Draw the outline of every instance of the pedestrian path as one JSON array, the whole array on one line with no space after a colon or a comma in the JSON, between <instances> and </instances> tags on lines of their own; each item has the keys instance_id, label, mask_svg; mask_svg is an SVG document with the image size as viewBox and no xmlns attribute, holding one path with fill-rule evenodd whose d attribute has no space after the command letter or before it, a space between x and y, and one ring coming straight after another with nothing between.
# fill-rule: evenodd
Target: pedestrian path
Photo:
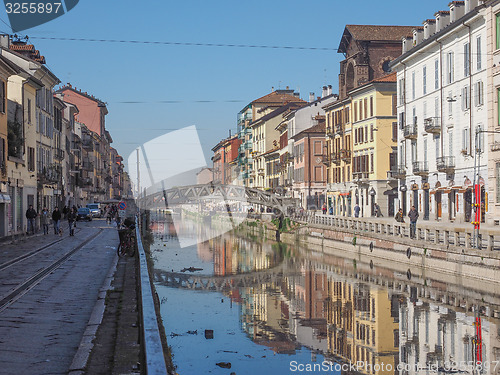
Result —
<instances>
[{"instance_id":1,"label":"pedestrian path","mask_svg":"<svg viewBox=\"0 0 500 375\"><path fill-rule=\"evenodd\" d=\"M98 297L99 291L115 259L118 236L115 228L108 226L102 221L97 220L90 223L79 223L77 235L70 238L67 232L63 238L55 235L35 235L14 244L0 243L0 268L8 262L14 262L0 271L0 300L22 282L65 254L81 246L71 257L29 289L25 291L12 303L0 309L0 374L40 374L45 373L66 374L77 350ZM55 241L59 241L29 257L16 262L21 256L48 245ZM89 241L81 247L85 240Z\"/></svg>"}]
</instances>

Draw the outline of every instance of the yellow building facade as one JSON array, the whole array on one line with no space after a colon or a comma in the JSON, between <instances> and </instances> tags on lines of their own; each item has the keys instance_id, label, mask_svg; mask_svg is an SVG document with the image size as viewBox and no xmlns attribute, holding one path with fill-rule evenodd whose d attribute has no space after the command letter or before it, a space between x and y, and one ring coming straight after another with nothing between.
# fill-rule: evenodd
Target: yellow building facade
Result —
<instances>
[{"instance_id":1,"label":"yellow building facade","mask_svg":"<svg viewBox=\"0 0 500 375\"><path fill-rule=\"evenodd\" d=\"M353 196L354 204L359 204L361 217L374 216L377 211L386 216L394 216L396 210L397 180L392 178L389 172L397 166L397 142L396 89L396 74L389 75L372 81L351 91L350 95L353 109L352 114L353 119L352 126L352 168Z\"/></svg>"}]
</instances>

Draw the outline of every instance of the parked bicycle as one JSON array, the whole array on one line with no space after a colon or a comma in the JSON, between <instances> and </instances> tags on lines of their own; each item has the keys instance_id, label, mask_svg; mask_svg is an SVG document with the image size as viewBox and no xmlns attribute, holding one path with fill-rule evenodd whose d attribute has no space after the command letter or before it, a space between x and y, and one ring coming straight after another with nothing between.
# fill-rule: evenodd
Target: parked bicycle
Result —
<instances>
[{"instance_id":1,"label":"parked bicycle","mask_svg":"<svg viewBox=\"0 0 500 375\"><path fill-rule=\"evenodd\" d=\"M130 220L126 219L122 225L118 227L118 231L120 240L120 242L118 246L117 251L118 256L122 257L128 254L129 257L133 257L135 255L137 243L135 233L135 224Z\"/></svg>"}]
</instances>

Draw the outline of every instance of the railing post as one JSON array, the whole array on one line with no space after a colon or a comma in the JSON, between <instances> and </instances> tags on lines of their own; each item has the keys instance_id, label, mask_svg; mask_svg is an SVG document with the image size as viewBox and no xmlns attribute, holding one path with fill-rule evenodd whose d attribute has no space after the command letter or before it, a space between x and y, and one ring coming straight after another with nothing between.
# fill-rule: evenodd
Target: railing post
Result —
<instances>
[{"instance_id":1,"label":"railing post","mask_svg":"<svg viewBox=\"0 0 500 375\"><path fill-rule=\"evenodd\" d=\"M454 246L459 246L460 244L460 233L457 231L455 231L454 234Z\"/></svg>"},{"instance_id":2,"label":"railing post","mask_svg":"<svg viewBox=\"0 0 500 375\"><path fill-rule=\"evenodd\" d=\"M488 236L488 250L491 251L494 249L494 236L490 234Z\"/></svg>"},{"instance_id":3,"label":"railing post","mask_svg":"<svg viewBox=\"0 0 500 375\"><path fill-rule=\"evenodd\" d=\"M435 232L435 237L434 242L435 244L439 244L439 241L440 231L436 229Z\"/></svg>"},{"instance_id":4,"label":"railing post","mask_svg":"<svg viewBox=\"0 0 500 375\"><path fill-rule=\"evenodd\" d=\"M465 247L466 249L470 249L471 247L471 234L470 232L466 232L465 235Z\"/></svg>"},{"instance_id":5,"label":"railing post","mask_svg":"<svg viewBox=\"0 0 500 375\"><path fill-rule=\"evenodd\" d=\"M450 231L446 230L444 232L444 245L448 245L449 243L449 232Z\"/></svg>"}]
</instances>

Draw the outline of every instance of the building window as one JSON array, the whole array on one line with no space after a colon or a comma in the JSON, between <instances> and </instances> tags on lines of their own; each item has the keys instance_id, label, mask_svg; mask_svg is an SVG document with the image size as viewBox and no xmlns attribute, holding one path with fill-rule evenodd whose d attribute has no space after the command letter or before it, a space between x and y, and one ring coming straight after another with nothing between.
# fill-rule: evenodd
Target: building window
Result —
<instances>
[{"instance_id":1,"label":"building window","mask_svg":"<svg viewBox=\"0 0 500 375\"><path fill-rule=\"evenodd\" d=\"M392 141L397 141L398 128L397 127L397 122L393 122L392 125Z\"/></svg>"},{"instance_id":2,"label":"building window","mask_svg":"<svg viewBox=\"0 0 500 375\"><path fill-rule=\"evenodd\" d=\"M366 119L368 116L368 101L366 97L364 100L364 115Z\"/></svg>"},{"instance_id":3,"label":"building window","mask_svg":"<svg viewBox=\"0 0 500 375\"><path fill-rule=\"evenodd\" d=\"M462 88L462 110L468 110L470 107L470 87L468 86L466 86Z\"/></svg>"},{"instance_id":4,"label":"building window","mask_svg":"<svg viewBox=\"0 0 500 375\"><path fill-rule=\"evenodd\" d=\"M468 127L463 129L462 142L462 153L466 155L468 155L470 150L470 135Z\"/></svg>"},{"instance_id":5,"label":"building window","mask_svg":"<svg viewBox=\"0 0 500 375\"><path fill-rule=\"evenodd\" d=\"M448 131L449 141L449 156L453 156L453 129L450 129L449 133Z\"/></svg>"},{"instance_id":6,"label":"building window","mask_svg":"<svg viewBox=\"0 0 500 375\"><path fill-rule=\"evenodd\" d=\"M464 49L463 54L464 52L464 77L468 77L470 74L470 45L471 44L468 43L464 44Z\"/></svg>"},{"instance_id":7,"label":"building window","mask_svg":"<svg viewBox=\"0 0 500 375\"><path fill-rule=\"evenodd\" d=\"M28 171L35 171L35 149L32 147L28 147Z\"/></svg>"},{"instance_id":8,"label":"building window","mask_svg":"<svg viewBox=\"0 0 500 375\"><path fill-rule=\"evenodd\" d=\"M401 79L399 81L399 88L398 92L399 96L399 103L400 105L404 104L404 92L405 88L404 81L405 80Z\"/></svg>"},{"instance_id":9,"label":"building window","mask_svg":"<svg viewBox=\"0 0 500 375\"><path fill-rule=\"evenodd\" d=\"M439 61L437 58L435 61L434 78L434 84L435 89L439 89Z\"/></svg>"},{"instance_id":10,"label":"building window","mask_svg":"<svg viewBox=\"0 0 500 375\"><path fill-rule=\"evenodd\" d=\"M496 49L500 49L500 13L498 14L496 14Z\"/></svg>"},{"instance_id":11,"label":"building window","mask_svg":"<svg viewBox=\"0 0 500 375\"><path fill-rule=\"evenodd\" d=\"M475 94L475 104L476 106L480 106L484 104L483 84L483 82L481 81L477 81L475 85L474 96Z\"/></svg>"},{"instance_id":12,"label":"building window","mask_svg":"<svg viewBox=\"0 0 500 375\"><path fill-rule=\"evenodd\" d=\"M497 162L496 165L496 203L500 203L500 163Z\"/></svg>"},{"instance_id":13,"label":"building window","mask_svg":"<svg viewBox=\"0 0 500 375\"><path fill-rule=\"evenodd\" d=\"M424 138L423 142L424 152L424 162L427 162L428 161L428 157L427 148L428 142L427 138Z\"/></svg>"},{"instance_id":14,"label":"building window","mask_svg":"<svg viewBox=\"0 0 500 375\"><path fill-rule=\"evenodd\" d=\"M427 91L426 82L427 81L426 78L426 66L424 66L423 69L423 78L422 76L423 82L423 95L426 95Z\"/></svg>"},{"instance_id":15,"label":"building window","mask_svg":"<svg viewBox=\"0 0 500 375\"><path fill-rule=\"evenodd\" d=\"M453 100L454 100L452 96L452 91L448 92L448 97L446 98L450 99L448 101L448 115L451 117L453 113Z\"/></svg>"},{"instance_id":16,"label":"building window","mask_svg":"<svg viewBox=\"0 0 500 375\"><path fill-rule=\"evenodd\" d=\"M358 116L357 107L357 102L354 102L354 122L358 121L357 120L357 114Z\"/></svg>"},{"instance_id":17,"label":"building window","mask_svg":"<svg viewBox=\"0 0 500 375\"><path fill-rule=\"evenodd\" d=\"M416 93L415 80L415 72L412 72L412 100L415 100Z\"/></svg>"},{"instance_id":18,"label":"building window","mask_svg":"<svg viewBox=\"0 0 500 375\"><path fill-rule=\"evenodd\" d=\"M447 83L450 84L454 81L454 53L452 52L448 52L447 55Z\"/></svg>"},{"instance_id":19,"label":"building window","mask_svg":"<svg viewBox=\"0 0 500 375\"><path fill-rule=\"evenodd\" d=\"M363 109L362 100L360 100L359 103L359 120L362 120L363 118Z\"/></svg>"},{"instance_id":20,"label":"building window","mask_svg":"<svg viewBox=\"0 0 500 375\"><path fill-rule=\"evenodd\" d=\"M374 128L373 124L370 124L370 141L372 142L374 139Z\"/></svg>"},{"instance_id":21,"label":"building window","mask_svg":"<svg viewBox=\"0 0 500 375\"><path fill-rule=\"evenodd\" d=\"M370 117L373 117L374 109L373 96L370 96Z\"/></svg>"},{"instance_id":22,"label":"building window","mask_svg":"<svg viewBox=\"0 0 500 375\"><path fill-rule=\"evenodd\" d=\"M364 142L368 142L368 125L365 125L365 131Z\"/></svg>"},{"instance_id":23,"label":"building window","mask_svg":"<svg viewBox=\"0 0 500 375\"><path fill-rule=\"evenodd\" d=\"M435 150L436 158L440 157L440 135L438 134L434 137L435 143Z\"/></svg>"},{"instance_id":24,"label":"building window","mask_svg":"<svg viewBox=\"0 0 500 375\"><path fill-rule=\"evenodd\" d=\"M374 173L374 155L372 152L370 155L370 163L371 169L370 167L371 173Z\"/></svg>"},{"instance_id":25,"label":"building window","mask_svg":"<svg viewBox=\"0 0 500 375\"><path fill-rule=\"evenodd\" d=\"M31 123L32 120L30 119L32 118L31 115L31 99L28 99L27 102L27 107L28 105L27 111L28 123Z\"/></svg>"},{"instance_id":26,"label":"building window","mask_svg":"<svg viewBox=\"0 0 500 375\"><path fill-rule=\"evenodd\" d=\"M0 112L5 113L6 111L6 101L5 82L3 81L1 81L0 90Z\"/></svg>"},{"instance_id":27,"label":"building window","mask_svg":"<svg viewBox=\"0 0 500 375\"><path fill-rule=\"evenodd\" d=\"M476 39L476 67L478 71L482 69L482 65L481 46L481 36L478 36Z\"/></svg>"}]
</instances>

